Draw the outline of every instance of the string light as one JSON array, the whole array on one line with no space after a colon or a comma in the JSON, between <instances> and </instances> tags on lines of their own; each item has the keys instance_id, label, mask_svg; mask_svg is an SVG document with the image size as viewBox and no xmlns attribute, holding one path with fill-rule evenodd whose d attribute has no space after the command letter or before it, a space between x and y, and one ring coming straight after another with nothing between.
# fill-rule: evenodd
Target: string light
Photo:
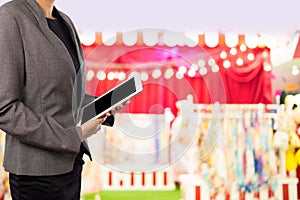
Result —
<instances>
[{"instance_id":1,"label":"string light","mask_svg":"<svg viewBox=\"0 0 300 200\"><path fill-rule=\"evenodd\" d=\"M227 58L227 53L224 51L223 50L220 54L220 58L225 59Z\"/></svg>"},{"instance_id":2,"label":"string light","mask_svg":"<svg viewBox=\"0 0 300 200\"><path fill-rule=\"evenodd\" d=\"M126 75L125 72L119 72L118 75L118 79L121 81L126 79Z\"/></svg>"},{"instance_id":3,"label":"string light","mask_svg":"<svg viewBox=\"0 0 300 200\"><path fill-rule=\"evenodd\" d=\"M107 79L110 80L114 80L115 78L115 73L113 72L109 72L107 76Z\"/></svg>"},{"instance_id":4,"label":"string light","mask_svg":"<svg viewBox=\"0 0 300 200\"><path fill-rule=\"evenodd\" d=\"M236 55L237 53L237 49L235 48L231 48L230 51L231 56L232 55Z\"/></svg>"},{"instance_id":5,"label":"string light","mask_svg":"<svg viewBox=\"0 0 300 200\"><path fill-rule=\"evenodd\" d=\"M179 72L183 74L187 72L187 68L186 67L182 65L183 66L180 66L178 70L179 70Z\"/></svg>"},{"instance_id":6,"label":"string light","mask_svg":"<svg viewBox=\"0 0 300 200\"><path fill-rule=\"evenodd\" d=\"M142 72L140 76L142 81L147 81L149 77L148 74L149 73L143 72Z\"/></svg>"},{"instance_id":7,"label":"string light","mask_svg":"<svg viewBox=\"0 0 300 200\"><path fill-rule=\"evenodd\" d=\"M268 52L266 51L265 50L262 54L263 58L267 58L268 56Z\"/></svg>"},{"instance_id":8,"label":"string light","mask_svg":"<svg viewBox=\"0 0 300 200\"><path fill-rule=\"evenodd\" d=\"M179 70L176 74L176 78L179 79L183 79L184 76L183 73L182 74Z\"/></svg>"},{"instance_id":9,"label":"string light","mask_svg":"<svg viewBox=\"0 0 300 200\"><path fill-rule=\"evenodd\" d=\"M236 63L238 66L242 66L244 63L243 59L242 58L238 58L236 61Z\"/></svg>"},{"instance_id":10,"label":"string light","mask_svg":"<svg viewBox=\"0 0 300 200\"><path fill-rule=\"evenodd\" d=\"M249 61L253 61L255 57L253 53L249 53L247 56L247 57Z\"/></svg>"},{"instance_id":11,"label":"string light","mask_svg":"<svg viewBox=\"0 0 300 200\"><path fill-rule=\"evenodd\" d=\"M219 70L219 66L215 64L212 68L212 72L217 73Z\"/></svg>"},{"instance_id":12,"label":"string light","mask_svg":"<svg viewBox=\"0 0 300 200\"><path fill-rule=\"evenodd\" d=\"M134 76L138 76L140 74L138 72L134 71L132 71L129 76L129 78L130 78Z\"/></svg>"},{"instance_id":13,"label":"string light","mask_svg":"<svg viewBox=\"0 0 300 200\"><path fill-rule=\"evenodd\" d=\"M296 76L299 75L299 70L298 66L294 65L292 67L292 75Z\"/></svg>"},{"instance_id":14,"label":"string light","mask_svg":"<svg viewBox=\"0 0 300 200\"><path fill-rule=\"evenodd\" d=\"M196 73L195 69L193 69L191 68L188 72L188 76L191 77L195 77Z\"/></svg>"},{"instance_id":15,"label":"string light","mask_svg":"<svg viewBox=\"0 0 300 200\"><path fill-rule=\"evenodd\" d=\"M164 76L166 79L170 79L174 74L174 70L170 68L168 68L165 72Z\"/></svg>"},{"instance_id":16,"label":"string light","mask_svg":"<svg viewBox=\"0 0 300 200\"><path fill-rule=\"evenodd\" d=\"M197 66L204 67L205 65L205 61L203 59L199 59L197 63L199 65Z\"/></svg>"},{"instance_id":17,"label":"string light","mask_svg":"<svg viewBox=\"0 0 300 200\"><path fill-rule=\"evenodd\" d=\"M93 79L94 75L94 71L90 70L89 70L86 75L87 80L90 81Z\"/></svg>"},{"instance_id":18,"label":"string light","mask_svg":"<svg viewBox=\"0 0 300 200\"><path fill-rule=\"evenodd\" d=\"M201 67L199 71L199 72L203 77L206 73L207 75L207 69L205 67Z\"/></svg>"},{"instance_id":19,"label":"string light","mask_svg":"<svg viewBox=\"0 0 300 200\"><path fill-rule=\"evenodd\" d=\"M247 50L247 46L245 44L241 44L240 46L240 50L243 52L245 52Z\"/></svg>"},{"instance_id":20,"label":"string light","mask_svg":"<svg viewBox=\"0 0 300 200\"><path fill-rule=\"evenodd\" d=\"M212 58L211 57L208 61L208 66L209 64L212 68L215 64L215 60Z\"/></svg>"},{"instance_id":21,"label":"string light","mask_svg":"<svg viewBox=\"0 0 300 200\"><path fill-rule=\"evenodd\" d=\"M272 66L269 64L265 64L264 66L264 70L267 72L271 71L272 70Z\"/></svg>"},{"instance_id":22,"label":"string light","mask_svg":"<svg viewBox=\"0 0 300 200\"><path fill-rule=\"evenodd\" d=\"M101 70L97 72L97 79L100 80L105 80L106 76L105 72Z\"/></svg>"},{"instance_id":23,"label":"string light","mask_svg":"<svg viewBox=\"0 0 300 200\"><path fill-rule=\"evenodd\" d=\"M159 78L161 75L161 70L157 69L155 69L152 73L152 77L155 79Z\"/></svg>"},{"instance_id":24,"label":"string light","mask_svg":"<svg viewBox=\"0 0 300 200\"><path fill-rule=\"evenodd\" d=\"M229 60L225 60L223 63L224 68L230 68L231 66L231 64Z\"/></svg>"}]
</instances>

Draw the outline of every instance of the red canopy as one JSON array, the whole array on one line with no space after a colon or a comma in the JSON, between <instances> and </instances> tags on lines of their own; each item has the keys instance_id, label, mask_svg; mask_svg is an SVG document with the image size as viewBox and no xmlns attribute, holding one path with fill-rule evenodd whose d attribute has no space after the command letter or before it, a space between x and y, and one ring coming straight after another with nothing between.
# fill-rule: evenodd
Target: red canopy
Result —
<instances>
[{"instance_id":1,"label":"red canopy","mask_svg":"<svg viewBox=\"0 0 300 200\"><path fill-rule=\"evenodd\" d=\"M88 77L87 85L87 91L98 96L116 85L120 80L116 79L110 80L106 79L100 80L96 77L99 71L103 72L107 75L111 72L119 73L124 72L127 78L132 71L144 74L144 88L143 92L132 100L130 105L125 112L142 113L162 113L164 107L169 107L176 113L175 102L186 98L189 94L193 95L195 103L212 103L216 102L225 103L272 103L271 75L269 65L269 49L265 47L259 47L252 49L247 48L241 43L234 48L230 48L221 43L216 48L209 48L203 44L195 47L182 46L168 47L164 45L156 45L151 47L141 44L129 47L122 44L118 44L111 46L106 46L102 44L95 44L91 46L84 46L84 50L87 63L87 72L95 75ZM183 67L188 71L184 73L184 78L181 79L179 72ZM194 72L188 73L189 69Z\"/></svg>"}]
</instances>

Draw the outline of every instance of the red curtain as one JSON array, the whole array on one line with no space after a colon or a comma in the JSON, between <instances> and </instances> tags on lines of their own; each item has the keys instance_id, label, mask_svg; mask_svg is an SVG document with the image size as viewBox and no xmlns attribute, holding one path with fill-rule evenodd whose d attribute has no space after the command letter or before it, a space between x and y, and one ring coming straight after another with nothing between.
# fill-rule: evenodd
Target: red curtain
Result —
<instances>
[{"instance_id":1,"label":"red curtain","mask_svg":"<svg viewBox=\"0 0 300 200\"><path fill-rule=\"evenodd\" d=\"M184 46L169 47L163 46L148 47L143 45L131 47L120 45L109 46L97 45L92 46L84 46L84 50L87 63L87 71L93 71L94 76L87 81L87 92L99 96L120 82L118 79L110 80L98 80L97 75L98 71L103 71L107 75L111 72L124 72L127 76L133 71L143 74L148 74L148 79L143 82L144 89L142 93L132 99L131 104L122 112L143 113L163 113L164 108L170 107L175 114L177 111L175 104L178 100L186 99L187 95L192 95L195 103L212 103L216 102L225 103L272 103L271 75L270 71L265 71L264 67L269 64L269 49L265 48L261 48L249 49L241 51L239 47L235 48L236 52L232 52L232 49L225 46L219 46L215 48L211 48L198 46L193 48ZM184 78L179 79L175 76L181 66L185 66L189 71L196 64L198 64L195 76L190 77L186 71ZM201 75L199 71L202 60L208 73ZM168 69L172 69L174 74L169 79L164 76ZM153 78L152 74L159 69L161 74L158 78ZM231 65L228 69L223 66L225 61L229 61ZM214 72L213 65L217 65L219 72ZM242 63L237 64L238 58Z\"/></svg>"}]
</instances>

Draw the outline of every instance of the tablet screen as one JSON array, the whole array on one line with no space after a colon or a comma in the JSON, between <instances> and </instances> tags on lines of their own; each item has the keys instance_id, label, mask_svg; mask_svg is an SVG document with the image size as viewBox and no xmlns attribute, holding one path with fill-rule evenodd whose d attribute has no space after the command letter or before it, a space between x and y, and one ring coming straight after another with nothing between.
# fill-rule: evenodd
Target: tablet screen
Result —
<instances>
[{"instance_id":1,"label":"tablet screen","mask_svg":"<svg viewBox=\"0 0 300 200\"><path fill-rule=\"evenodd\" d=\"M96 116L108 109L112 106L116 104L121 103L121 101L136 91L135 83L134 78L129 79L131 80L126 81L126 82L115 89L107 93L92 103L86 106L83 111L82 124L86 122Z\"/></svg>"}]
</instances>

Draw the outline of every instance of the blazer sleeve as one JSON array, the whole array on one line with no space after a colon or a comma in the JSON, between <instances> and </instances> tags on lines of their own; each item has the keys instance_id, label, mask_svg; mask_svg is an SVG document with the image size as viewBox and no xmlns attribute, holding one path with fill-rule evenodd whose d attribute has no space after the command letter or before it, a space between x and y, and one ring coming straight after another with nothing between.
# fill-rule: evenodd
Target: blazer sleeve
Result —
<instances>
[{"instance_id":1,"label":"blazer sleeve","mask_svg":"<svg viewBox=\"0 0 300 200\"><path fill-rule=\"evenodd\" d=\"M9 10L4 7L0 8L0 128L8 134L16 138L22 142L36 147L53 151L73 153L79 152L81 140L81 128L75 126L65 127L60 124L51 117L42 115L38 115L33 112L22 102L21 98L25 80L24 79L25 72L24 67L25 64L21 33L18 27L18 24L13 14Z\"/></svg>"}]
</instances>

